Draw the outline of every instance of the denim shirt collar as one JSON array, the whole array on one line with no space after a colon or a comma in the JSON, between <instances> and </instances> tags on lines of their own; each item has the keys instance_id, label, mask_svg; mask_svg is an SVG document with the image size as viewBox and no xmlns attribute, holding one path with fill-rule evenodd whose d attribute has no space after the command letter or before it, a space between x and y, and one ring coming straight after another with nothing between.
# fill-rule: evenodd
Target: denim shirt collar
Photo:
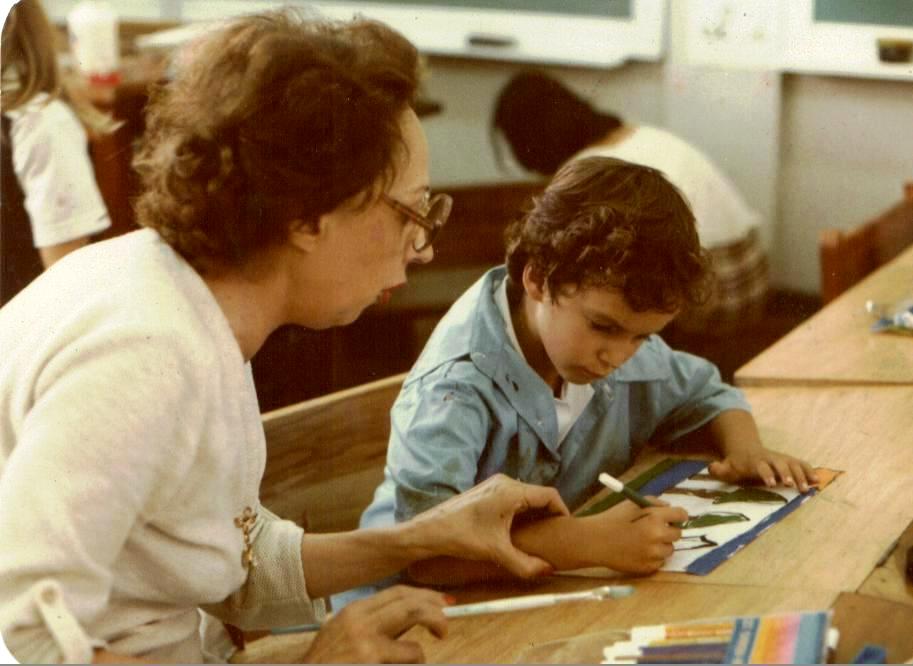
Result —
<instances>
[{"instance_id":1,"label":"denim shirt collar","mask_svg":"<svg viewBox=\"0 0 913 666\"><path fill-rule=\"evenodd\" d=\"M500 266L488 271L455 302L433 334L406 381L416 380L444 364L462 358L469 358L478 370L496 384L514 408L553 453L557 450L557 421L551 389L528 364L510 342L505 328L506 324L496 303L495 295L506 275L506 267ZM629 360L609 376L592 383L598 397L605 394L601 389L616 382L641 382L666 380L672 372L668 360L662 353L663 343L652 335Z\"/></svg>"}]
</instances>

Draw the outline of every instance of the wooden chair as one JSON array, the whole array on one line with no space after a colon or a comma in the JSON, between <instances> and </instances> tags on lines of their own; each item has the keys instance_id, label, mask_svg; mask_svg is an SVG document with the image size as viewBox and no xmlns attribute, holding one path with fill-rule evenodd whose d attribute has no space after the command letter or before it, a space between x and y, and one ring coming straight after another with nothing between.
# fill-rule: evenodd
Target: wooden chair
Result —
<instances>
[{"instance_id":1,"label":"wooden chair","mask_svg":"<svg viewBox=\"0 0 913 666\"><path fill-rule=\"evenodd\" d=\"M265 506L280 516L294 521L314 533L355 529L362 511L370 504L375 489L382 479L390 427L389 411L406 376L400 374L279 409L262 415L267 447L267 463L261 487L261 500Z\"/></svg>"},{"instance_id":2,"label":"wooden chair","mask_svg":"<svg viewBox=\"0 0 913 666\"><path fill-rule=\"evenodd\" d=\"M877 268L896 256L913 242L913 182L905 184L903 200L879 216L851 230L827 229L821 232L819 238L819 251L821 275L821 294L823 303L828 303Z\"/></svg>"},{"instance_id":3,"label":"wooden chair","mask_svg":"<svg viewBox=\"0 0 913 666\"><path fill-rule=\"evenodd\" d=\"M441 191L446 192L453 198L453 209L449 220L439 239L435 243L435 260L419 270L439 270L443 267L475 265L491 266L503 262L504 256L503 234L507 225L521 214L531 202L532 197L544 189L546 180L461 185L453 187L441 186Z\"/></svg>"}]
</instances>

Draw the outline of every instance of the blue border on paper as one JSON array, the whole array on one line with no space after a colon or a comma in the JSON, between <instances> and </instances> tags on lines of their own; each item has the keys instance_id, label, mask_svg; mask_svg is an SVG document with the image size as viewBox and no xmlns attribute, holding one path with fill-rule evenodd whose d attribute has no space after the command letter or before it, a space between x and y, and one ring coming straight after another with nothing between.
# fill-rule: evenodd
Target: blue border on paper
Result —
<instances>
[{"instance_id":1,"label":"blue border on paper","mask_svg":"<svg viewBox=\"0 0 913 666\"><path fill-rule=\"evenodd\" d=\"M818 492L815 487L804 493L799 495L776 511L766 517L750 530L715 548L710 552L694 561L685 569L686 573L697 575L706 575L773 525L787 516ZM710 463L704 460L684 460L649 481L640 488L641 494L658 496L670 488L699 472Z\"/></svg>"}]
</instances>

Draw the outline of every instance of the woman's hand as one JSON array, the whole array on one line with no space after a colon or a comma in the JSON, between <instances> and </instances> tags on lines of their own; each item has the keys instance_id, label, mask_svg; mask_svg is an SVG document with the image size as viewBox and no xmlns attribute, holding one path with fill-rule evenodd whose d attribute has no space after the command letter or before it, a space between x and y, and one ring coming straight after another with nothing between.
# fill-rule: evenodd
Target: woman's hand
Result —
<instances>
[{"instance_id":1,"label":"woman's hand","mask_svg":"<svg viewBox=\"0 0 913 666\"><path fill-rule=\"evenodd\" d=\"M515 518L527 512L533 511L540 516L552 515L567 516L569 511L554 488L525 484L499 474L415 517L410 523L414 538L422 543L428 551L428 557L446 555L473 560L485 560L495 562L517 576L528 578L549 573L554 569L547 561L519 550L511 541L511 530Z\"/></svg>"},{"instance_id":2,"label":"woman's hand","mask_svg":"<svg viewBox=\"0 0 913 666\"><path fill-rule=\"evenodd\" d=\"M424 661L424 653L418 643L398 639L401 635L414 626L423 625L439 638L446 636L447 620L442 611L447 602L441 593L404 586L394 586L366 599L350 603L321 628L304 658L306 663L420 663Z\"/></svg>"},{"instance_id":3,"label":"woman's hand","mask_svg":"<svg viewBox=\"0 0 913 666\"><path fill-rule=\"evenodd\" d=\"M734 451L721 460L710 464L708 470L713 477L728 483L737 483L741 481L761 479L768 488L776 486L779 478L783 485L796 488L802 492L807 491L810 485L817 483L817 478L812 467L806 462L787 454L781 453L758 446Z\"/></svg>"}]
</instances>

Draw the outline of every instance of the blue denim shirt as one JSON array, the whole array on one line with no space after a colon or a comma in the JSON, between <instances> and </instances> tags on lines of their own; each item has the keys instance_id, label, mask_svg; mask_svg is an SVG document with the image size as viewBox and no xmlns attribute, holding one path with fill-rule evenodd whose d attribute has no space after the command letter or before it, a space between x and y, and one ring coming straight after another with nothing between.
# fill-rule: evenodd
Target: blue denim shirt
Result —
<instances>
[{"instance_id":1,"label":"blue denim shirt","mask_svg":"<svg viewBox=\"0 0 913 666\"><path fill-rule=\"evenodd\" d=\"M704 359L670 349L658 336L652 334L629 360L609 376L593 383L594 395L559 447L553 392L511 345L494 295L506 275L504 266L492 269L460 297L438 325L405 382L391 412L392 427L384 479L360 521L363 528L402 522L499 472L528 483L554 486L572 511L597 491L599 472L622 473L646 442L667 443L701 426L728 409L750 410L740 391L722 382L716 367Z\"/></svg>"}]
</instances>

